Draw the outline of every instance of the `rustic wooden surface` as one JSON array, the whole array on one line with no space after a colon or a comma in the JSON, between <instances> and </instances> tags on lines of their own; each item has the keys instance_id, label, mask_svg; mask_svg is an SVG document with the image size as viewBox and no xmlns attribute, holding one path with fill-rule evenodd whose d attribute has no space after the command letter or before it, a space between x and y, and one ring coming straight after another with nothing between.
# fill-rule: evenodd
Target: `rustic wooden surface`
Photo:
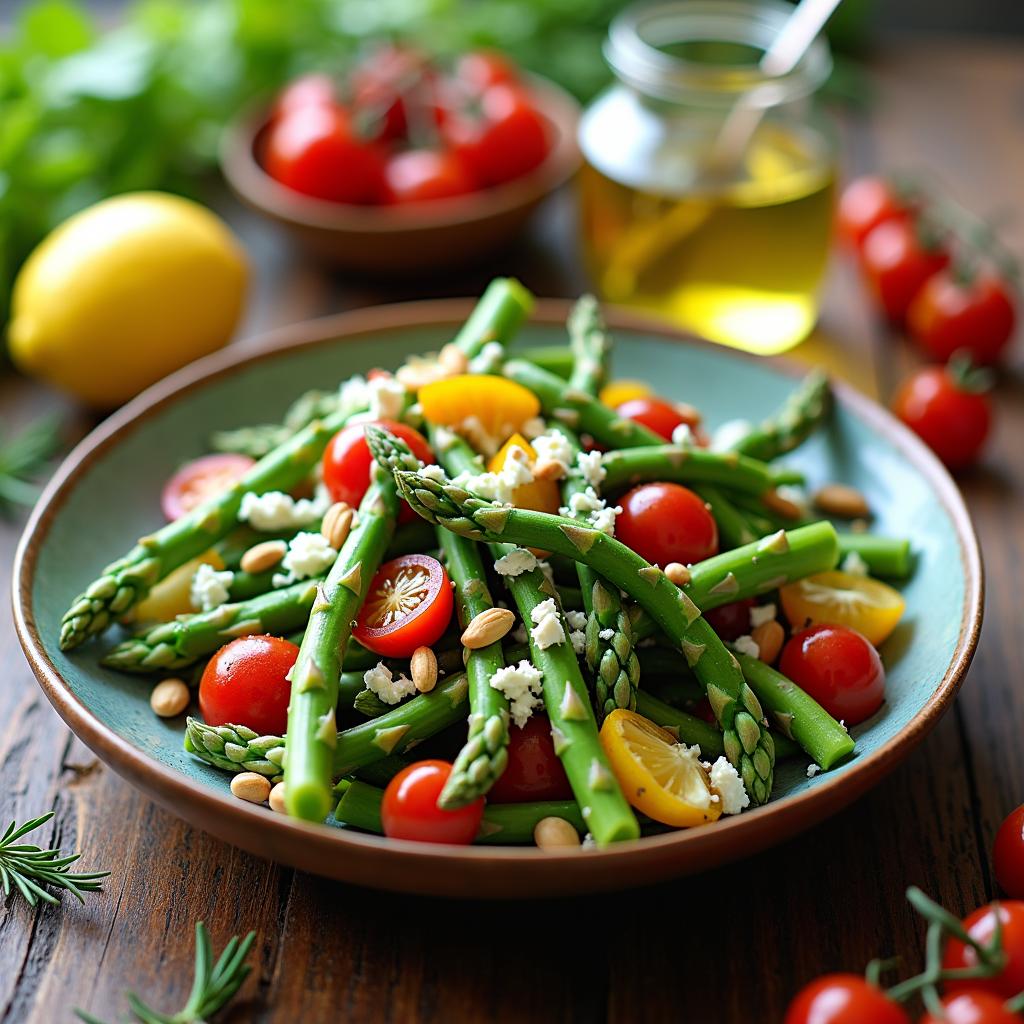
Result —
<instances>
[{"instance_id":1,"label":"rustic wooden surface","mask_svg":"<svg viewBox=\"0 0 1024 1024\"><path fill-rule=\"evenodd\" d=\"M988 605L981 647L956 707L924 745L888 782L836 819L759 858L702 877L616 896L538 904L445 903L360 891L271 865L188 828L100 764L64 727L34 684L6 615L0 625L0 822L56 810L43 838L83 852L83 869L109 867L113 873L102 896L32 911L14 899L0 911L0 1023L69 1021L75 1005L111 1021L124 1012L123 990L130 987L168 1011L182 1004L191 980L192 922L203 918L220 946L230 934L256 928L255 970L229 1020L266 1022L647 1021L680 1020L716 1024L780 1021L787 999L805 980L825 970L860 969L872 956L897 952L913 965L922 955L922 930L902 898L906 885L918 884L960 913L993 896L989 843L1004 813L1024 798L1024 745L1019 740L1024 701L1019 595L1024 523L1017 506L1024 484L1022 376L1019 356L998 385L999 427L986 466L961 480L979 529L988 569ZM973 210L1019 210L1024 169L1024 48L1019 44L930 44L885 50L872 67L875 104L842 126L848 168L927 168ZM529 244L463 278L386 290L323 276L255 220L224 204L254 254L258 278L246 333L346 307L419 294L473 294L494 271L517 273L541 294L574 294L582 283L565 240L572 231L571 203L550 206ZM842 371L860 387L887 395L912 358L872 322L848 270L838 266L830 282L821 332L797 353ZM0 403L6 427L46 408L62 408L76 430L88 422L41 388L8 375L0 378ZM0 563L9 566L20 524L0 525ZM1020 226L1009 222L1010 238L1024 255Z\"/></svg>"}]
</instances>

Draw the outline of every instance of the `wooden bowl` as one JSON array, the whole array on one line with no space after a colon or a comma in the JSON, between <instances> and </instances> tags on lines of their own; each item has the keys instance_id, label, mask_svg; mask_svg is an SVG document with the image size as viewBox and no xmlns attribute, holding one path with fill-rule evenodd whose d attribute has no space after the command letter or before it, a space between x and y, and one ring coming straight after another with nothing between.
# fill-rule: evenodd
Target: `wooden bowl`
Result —
<instances>
[{"instance_id":1,"label":"wooden bowl","mask_svg":"<svg viewBox=\"0 0 1024 1024\"><path fill-rule=\"evenodd\" d=\"M70 728L102 759L155 800L195 825L256 854L355 884L445 896L515 898L623 888L685 874L754 854L836 812L877 783L913 750L950 706L971 660L981 624L983 584L978 545L960 494L934 455L886 411L845 385L836 385L837 407L829 425L787 459L807 473L810 486L842 479L860 488L872 504L878 532L912 536L918 565L904 589L906 617L881 651L887 670L887 702L878 714L853 730L859 749L854 759L808 779L806 757L779 763L771 803L714 825L591 850L544 851L533 848L449 847L383 839L340 828L301 823L231 797L225 776L182 750L183 720L160 720L150 711L146 681L100 668L98 654L119 636L109 636L66 654L57 645L60 619L70 599L131 542L160 523L159 494L162 481L181 461L204 452L209 431L277 418L301 390L434 348L449 338L473 306L469 300L445 300L362 310L286 328L249 345L221 350L156 385L104 422L72 452L46 489L24 533L14 567L14 613L19 639L45 693ZM760 360L613 313L618 372L657 382L659 392L671 398L698 400L712 426L729 418L765 416L791 389L798 370L779 361ZM531 345L564 344L565 301L542 301L521 338Z\"/></svg>"},{"instance_id":2,"label":"wooden bowl","mask_svg":"<svg viewBox=\"0 0 1024 1024\"><path fill-rule=\"evenodd\" d=\"M573 176L581 163L575 135L581 108L574 98L552 82L531 76L528 85L551 128L551 149L542 164L528 174L506 183L467 195L406 206L370 206L336 203L303 195L278 183L264 171L256 156L267 127L266 109L245 113L227 127L220 151L222 172L232 189L247 205L284 226L312 255L337 268L380 276L439 270L466 264L511 242L539 203Z\"/></svg>"}]
</instances>

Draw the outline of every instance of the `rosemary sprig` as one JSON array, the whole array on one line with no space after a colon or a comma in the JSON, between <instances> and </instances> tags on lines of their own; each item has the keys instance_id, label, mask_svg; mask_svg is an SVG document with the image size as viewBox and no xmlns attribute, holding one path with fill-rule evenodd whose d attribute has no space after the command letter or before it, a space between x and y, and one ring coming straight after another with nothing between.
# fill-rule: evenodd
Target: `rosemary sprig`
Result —
<instances>
[{"instance_id":1,"label":"rosemary sprig","mask_svg":"<svg viewBox=\"0 0 1024 1024\"><path fill-rule=\"evenodd\" d=\"M197 922L196 927L195 975L192 989L186 1005L174 1015L164 1015L146 1006L135 992L127 992L127 999L134 1018L140 1024L202 1024L226 1005L239 989L251 970L251 965L244 962L255 940L255 931L250 931L244 938L232 936L214 965L209 934L203 922ZM104 1024L100 1020L77 1008L75 1014L87 1024Z\"/></svg>"},{"instance_id":2,"label":"rosemary sprig","mask_svg":"<svg viewBox=\"0 0 1024 1024\"><path fill-rule=\"evenodd\" d=\"M0 441L0 513L9 514L16 505L31 506L38 496L38 488L29 481L60 447L60 423L56 416L43 416L33 421L19 433L4 441Z\"/></svg>"}]
</instances>

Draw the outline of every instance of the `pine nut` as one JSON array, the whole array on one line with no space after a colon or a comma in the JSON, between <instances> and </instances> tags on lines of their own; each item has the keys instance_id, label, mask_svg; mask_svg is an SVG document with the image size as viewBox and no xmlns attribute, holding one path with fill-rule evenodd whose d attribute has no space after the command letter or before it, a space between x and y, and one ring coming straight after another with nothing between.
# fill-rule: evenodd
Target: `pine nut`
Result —
<instances>
[{"instance_id":1,"label":"pine nut","mask_svg":"<svg viewBox=\"0 0 1024 1024\"><path fill-rule=\"evenodd\" d=\"M191 695L188 687L181 679L173 678L168 678L157 684L151 692L150 700L151 708L159 717L168 718L174 717L180 714L188 707Z\"/></svg>"},{"instance_id":2,"label":"pine nut","mask_svg":"<svg viewBox=\"0 0 1024 1024\"><path fill-rule=\"evenodd\" d=\"M870 518L870 506L861 492L851 486L833 483L824 486L815 493L813 500L816 507L826 515L849 520Z\"/></svg>"},{"instance_id":3,"label":"pine nut","mask_svg":"<svg viewBox=\"0 0 1024 1024\"><path fill-rule=\"evenodd\" d=\"M269 805L272 810L278 813L286 813L285 798L285 787L283 782L279 782L273 786L269 794Z\"/></svg>"},{"instance_id":4,"label":"pine nut","mask_svg":"<svg viewBox=\"0 0 1024 1024\"><path fill-rule=\"evenodd\" d=\"M442 347L438 355L438 361L444 369L453 375L465 374L469 367L469 361L465 353L452 342Z\"/></svg>"},{"instance_id":5,"label":"pine nut","mask_svg":"<svg viewBox=\"0 0 1024 1024\"><path fill-rule=\"evenodd\" d=\"M533 465L532 472L535 480L558 480L565 476L566 466L561 462L554 459L541 459Z\"/></svg>"},{"instance_id":6,"label":"pine nut","mask_svg":"<svg viewBox=\"0 0 1024 1024\"><path fill-rule=\"evenodd\" d=\"M687 585L691 580L691 574L689 569L683 564L676 562L669 562L664 569L664 574L671 582L680 587Z\"/></svg>"},{"instance_id":7,"label":"pine nut","mask_svg":"<svg viewBox=\"0 0 1024 1024\"><path fill-rule=\"evenodd\" d=\"M464 647L471 649L479 649L487 646L501 639L513 628L515 621L515 615L511 610L499 608L490 608L481 612L468 624L461 637L461 642Z\"/></svg>"},{"instance_id":8,"label":"pine nut","mask_svg":"<svg viewBox=\"0 0 1024 1024\"><path fill-rule=\"evenodd\" d=\"M250 802L259 804L267 801L271 792L271 783L263 776L254 772L243 772L231 778L230 789L234 797Z\"/></svg>"},{"instance_id":9,"label":"pine nut","mask_svg":"<svg viewBox=\"0 0 1024 1024\"><path fill-rule=\"evenodd\" d=\"M784 629L776 619L759 625L752 630L750 636L759 648L758 658L767 664L773 664L780 653L785 637Z\"/></svg>"},{"instance_id":10,"label":"pine nut","mask_svg":"<svg viewBox=\"0 0 1024 1024\"><path fill-rule=\"evenodd\" d=\"M410 664L410 672L412 680L418 692L425 693L432 691L436 685L438 674L438 666L436 656L430 647L420 646L412 654Z\"/></svg>"},{"instance_id":11,"label":"pine nut","mask_svg":"<svg viewBox=\"0 0 1024 1024\"><path fill-rule=\"evenodd\" d=\"M796 520L800 518L802 510L799 505L781 495L774 488L763 493L762 500L767 508L771 511L786 519Z\"/></svg>"},{"instance_id":12,"label":"pine nut","mask_svg":"<svg viewBox=\"0 0 1024 1024\"><path fill-rule=\"evenodd\" d=\"M580 847L580 837L576 830L569 822L562 818L553 816L541 819L534 828L534 838L537 848Z\"/></svg>"},{"instance_id":13,"label":"pine nut","mask_svg":"<svg viewBox=\"0 0 1024 1024\"><path fill-rule=\"evenodd\" d=\"M276 566L283 558L287 551L287 544L280 540L269 540L255 545L245 552L240 561L240 566L243 571L252 574L264 572Z\"/></svg>"},{"instance_id":14,"label":"pine nut","mask_svg":"<svg viewBox=\"0 0 1024 1024\"><path fill-rule=\"evenodd\" d=\"M354 512L345 502L337 502L328 509L323 518L321 528L321 534L325 537L332 548L339 552L351 529Z\"/></svg>"}]
</instances>

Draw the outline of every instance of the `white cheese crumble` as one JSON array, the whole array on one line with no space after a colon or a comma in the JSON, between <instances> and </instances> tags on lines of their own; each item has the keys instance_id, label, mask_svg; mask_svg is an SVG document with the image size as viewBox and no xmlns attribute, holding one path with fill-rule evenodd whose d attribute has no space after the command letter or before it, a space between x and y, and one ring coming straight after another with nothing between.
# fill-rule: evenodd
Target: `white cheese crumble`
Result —
<instances>
[{"instance_id":1,"label":"white cheese crumble","mask_svg":"<svg viewBox=\"0 0 1024 1024\"><path fill-rule=\"evenodd\" d=\"M557 607L553 598L549 598L534 607L531 611L531 619L534 625L530 632L531 637L541 650L565 642L565 634L560 619Z\"/></svg>"},{"instance_id":2,"label":"white cheese crumble","mask_svg":"<svg viewBox=\"0 0 1024 1024\"><path fill-rule=\"evenodd\" d=\"M616 517L623 512L622 506L609 506L592 513L589 520L589 524L596 530L610 536L614 536Z\"/></svg>"},{"instance_id":3,"label":"white cheese crumble","mask_svg":"<svg viewBox=\"0 0 1024 1024\"><path fill-rule=\"evenodd\" d=\"M499 575L515 577L525 572L535 569L538 564L537 558L528 550L521 548L516 548L494 562L494 569Z\"/></svg>"},{"instance_id":4,"label":"white cheese crumble","mask_svg":"<svg viewBox=\"0 0 1024 1024\"><path fill-rule=\"evenodd\" d=\"M756 628L767 623L775 620L777 616L777 606L773 603L768 603L763 605L754 606L750 608L750 624L752 628Z\"/></svg>"},{"instance_id":5,"label":"white cheese crumble","mask_svg":"<svg viewBox=\"0 0 1024 1024\"><path fill-rule=\"evenodd\" d=\"M564 472L568 472L569 467L572 463L574 450L572 444L564 434L555 428L547 433L536 436L531 442L537 457L537 461L553 461L561 464Z\"/></svg>"},{"instance_id":6,"label":"white cheese crumble","mask_svg":"<svg viewBox=\"0 0 1024 1024\"><path fill-rule=\"evenodd\" d=\"M491 372L498 368L504 360L505 352L503 345L496 341L491 341L484 344L477 355L470 361L469 368L470 373L486 373Z\"/></svg>"},{"instance_id":7,"label":"white cheese crumble","mask_svg":"<svg viewBox=\"0 0 1024 1024\"><path fill-rule=\"evenodd\" d=\"M205 613L229 601L229 589L233 581L234 575L232 571L217 571L211 565L204 563L199 565L192 579L190 590L190 601L193 607Z\"/></svg>"},{"instance_id":8,"label":"white cheese crumble","mask_svg":"<svg viewBox=\"0 0 1024 1024\"><path fill-rule=\"evenodd\" d=\"M519 644L526 644L528 641L528 636L525 624L519 623L511 634L512 638Z\"/></svg>"},{"instance_id":9,"label":"white cheese crumble","mask_svg":"<svg viewBox=\"0 0 1024 1024\"><path fill-rule=\"evenodd\" d=\"M718 452L729 451L752 432L753 426L749 421L741 419L734 419L721 424L714 432L711 444L712 450Z\"/></svg>"},{"instance_id":10,"label":"white cheese crumble","mask_svg":"<svg viewBox=\"0 0 1024 1024\"><path fill-rule=\"evenodd\" d=\"M598 496L592 487L588 486L582 491L574 493L570 498L569 505L560 509L561 514L569 516L600 511L606 507L606 502Z\"/></svg>"},{"instance_id":11,"label":"white cheese crumble","mask_svg":"<svg viewBox=\"0 0 1024 1024\"><path fill-rule=\"evenodd\" d=\"M288 494L278 491L271 491L261 494L250 492L243 495L238 515L240 521L249 523L254 529L264 532L279 532L303 527L322 517L330 503L326 493L318 493L314 499L294 499Z\"/></svg>"},{"instance_id":12,"label":"white cheese crumble","mask_svg":"<svg viewBox=\"0 0 1024 1024\"><path fill-rule=\"evenodd\" d=\"M578 656L584 654L586 647L586 633L580 630L572 630L570 633L570 641L574 649L574 653Z\"/></svg>"},{"instance_id":13,"label":"white cheese crumble","mask_svg":"<svg viewBox=\"0 0 1024 1024\"><path fill-rule=\"evenodd\" d=\"M507 453L501 470L496 473L491 472L475 473L464 471L452 479L454 484L484 499L508 505L513 503L515 490L520 486L531 483L534 479L527 452L520 446L512 445Z\"/></svg>"},{"instance_id":14,"label":"white cheese crumble","mask_svg":"<svg viewBox=\"0 0 1024 1024\"><path fill-rule=\"evenodd\" d=\"M549 562L545 560L539 560L538 565L546 579L554 587L554 572Z\"/></svg>"},{"instance_id":15,"label":"white cheese crumble","mask_svg":"<svg viewBox=\"0 0 1024 1024\"><path fill-rule=\"evenodd\" d=\"M583 611L577 610L570 610L565 613L566 621L572 630L585 630L587 623L587 616Z\"/></svg>"},{"instance_id":16,"label":"white cheese crumble","mask_svg":"<svg viewBox=\"0 0 1024 1024\"><path fill-rule=\"evenodd\" d=\"M735 768L724 756L720 756L711 767L710 776L712 786L721 799L723 813L728 815L737 814L749 805L750 801L742 780Z\"/></svg>"},{"instance_id":17,"label":"white cheese crumble","mask_svg":"<svg viewBox=\"0 0 1024 1024\"><path fill-rule=\"evenodd\" d=\"M760 650L759 646L750 635L740 635L734 642L733 646L736 652L742 654L755 658L759 658Z\"/></svg>"},{"instance_id":18,"label":"white cheese crumble","mask_svg":"<svg viewBox=\"0 0 1024 1024\"><path fill-rule=\"evenodd\" d=\"M500 474L504 479L507 486L511 489L533 482L534 478L530 465L529 454L520 445L511 445L506 453Z\"/></svg>"},{"instance_id":19,"label":"white cheese crumble","mask_svg":"<svg viewBox=\"0 0 1024 1024\"><path fill-rule=\"evenodd\" d=\"M602 463L603 455L601 451L595 450L591 452L580 451L577 456L576 462L581 474L588 484L597 490L608 474Z\"/></svg>"},{"instance_id":20,"label":"white cheese crumble","mask_svg":"<svg viewBox=\"0 0 1024 1024\"><path fill-rule=\"evenodd\" d=\"M530 661L524 659L514 666L507 666L500 669L490 677L489 685L504 695L509 702L509 709L512 719L516 726L522 728L530 717L534 709L542 705L540 695L542 691L542 673L534 667Z\"/></svg>"},{"instance_id":21,"label":"white cheese crumble","mask_svg":"<svg viewBox=\"0 0 1024 1024\"><path fill-rule=\"evenodd\" d=\"M321 533L301 532L289 541L288 549L281 562L281 567L285 572L275 574L272 578L273 586L278 587L300 580L321 575L335 562L338 553Z\"/></svg>"},{"instance_id":22,"label":"white cheese crumble","mask_svg":"<svg viewBox=\"0 0 1024 1024\"><path fill-rule=\"evenodd\" d=\"M341 383L339 390L339 407L354 412L360 410L365 410L369 404L369 394L365 378L361 375L356 375Z\"/></svg>"},{"instance_id":23,"label":"white cheese crumble","mask_svg":"<svg viewBox=\"0 0 1024 1024\"><path fill-rule=\"evenodd\" d=\"M601 640L606 642L612 640L615 634L615 630L611 628L607 628L600 631L598 635Z\"/></svg>"},{"instance_id":24,"label":"white cheese crumble","mask_svg":"<svg viewBox=\"0 0 1024 1024\"><path fill-rule=\"evenodd\" d=\"M840 569L845 572L855 575L862 576L868 576L870 572L868 564L857 551L851 551L846 556L841 564Z\"/></svg>"},{"instance_id":25,"label":"white cheese crumble","mask_svg":"<svg viewBox=\"0 0 1024 1024\"><path fill-rule=\"evenodd\" d=\"M489 458L496 454L500 446L500 442L486 428L478 416L471 415L464 418L460 423L455 426L456 431L468 440L472 446Z\"/></svg>"},{"instance_id":26,"label":"white cheese crumble","mask_svg":"<svg viewBox=\"0 0 1024 1024\"><path fill-rule=\"evenodd\" d=\"M806 773L807 778L813 778L817 775L820 770L820 768L818 764L812 762L807 768Z\"/></svg>"},{"instance_id":27,"label":"white cheese crumble","mask_svg":"<svg viewBox=\"0 0 1024 1024\"><path fill-rule=\"evenodd\" d=\"M447 476L443 468L435 464L428 464L421 467L419 471L420 475L427 479L431 480L438 483L445 483L447 480Z\"/></svg>"},{"instance_id":28,"label":"white cheese crumble","mask_svg":"<svg viewBox=\"0 0 1024 1024\"><path fill-rule=\"evenodd\" d=\"M671 436L671 440L673 444L685 447L693 446L694 442L693 431L689 425L685 423L680 423L674 428Z\"/></svg>"},{"instance_id":29,"label":"white cheese crumble","mask_svg":"<svg viewBox=\"0 0 1024 1024\"><path fill-rule=\"evenodd\" d=\"M384 704L393 705L416 692L415 684L403 675L395 679L391 671L383 662L379 662L376 666L364 672L364 685L379 698Z\"/></svg>"},{"instance_id":30,"label":"white cheese crumble","mask_svg":"<svg viewBox=\"0 0 1024 1024\"><path fill-rule=\"evenodd\" d=\"M398 419L403 413L407 391L403 383L392 376L378 375L366 383L370 415L376 419Z\"/></svg>"}]
</instances>

